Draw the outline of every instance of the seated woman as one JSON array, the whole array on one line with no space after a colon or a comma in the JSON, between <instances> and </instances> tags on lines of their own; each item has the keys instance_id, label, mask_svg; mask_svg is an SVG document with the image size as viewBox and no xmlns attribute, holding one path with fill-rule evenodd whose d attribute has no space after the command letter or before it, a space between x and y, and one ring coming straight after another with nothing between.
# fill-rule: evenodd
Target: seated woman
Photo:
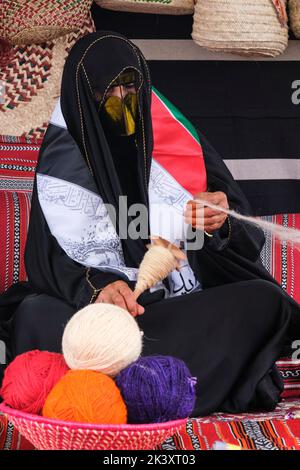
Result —
<instances>
[{"instance_id":1,"label":"seated woman","mask_svg":"<svg viewBox=\"0 0 300 470\"><path fill-rule=\"evenodd\" d=\"M79 40L71 51L64 68L60 100L54 112L41 149L34 185L31 214L25 258L28 282L16 284L0 297L0 316L2 320L2 337L8 336L10 359L26 351L34 349L61 351L61 340L65 324L76 311L93 302L107 302L121 306L135 316L144 334L144 355L157 354L173 355L184 360L198 380L197 401L193 415L206 415L215 411L242 412L253 410L273 410L280 397L282 382L274 364L286 343L300 335L299 306L281 288L262 265L259 254L265 240L260 229L206 207L199 217L195 211L198 203L188 204L192 194L226 208L230 207L244 214L251 213L250 206L222 160L202 135L189 124L184 117L158 94L153 94L148 66L140 50L129 40L117 33L97 31ZM165 223L161 234L172 242L179 242L186 251L187 260L178 272L173 272L161 283L135 300L133 292L137 271L151 234L157 235L155 203L162 203L165 212L184 214L189 231L204 234L204 245L194 249ZM150 230L145 229L145 236L121 236L121 227L132 225L138 231L138 223L121 207L121 196L127 196L128 207L136 203L150 210ZM119 215L113 223L113 209Z\"/></svg>"}]
</instances>

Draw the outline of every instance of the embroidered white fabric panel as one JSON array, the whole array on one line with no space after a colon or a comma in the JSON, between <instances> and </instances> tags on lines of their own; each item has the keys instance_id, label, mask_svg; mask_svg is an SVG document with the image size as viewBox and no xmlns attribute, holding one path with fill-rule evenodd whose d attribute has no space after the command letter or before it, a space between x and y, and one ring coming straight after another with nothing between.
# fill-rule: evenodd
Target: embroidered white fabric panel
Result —
<instances>
[{"instance_id":1,"label":"embroidered white fabric panel","mask_svg":"<svg viewBox=\"0 0 300 470\"><path fill-rule=\"evenodd\" d=\"M187 201L192 199L192 195L188 192L157 162L153 158L151 168L151 172L149 186L150 212L150 227L152 235L158 235L178 245L186 240L187 225L184 221L183 211ZM202 290L201 286L187 260L181 262L181 267L179 271L175 270L168 276L170 287L170 297L186 294L196 290Z\"/></svg>"},{"instance_id":2,"label":"embroidered white fabric panel","mask_svg":"<svg viewBox=\"0 0 300 470\"><path fill-rule=\"evenodd\" d=\"M129 268L125 266L121 243L101 197L96 194L70 182L38 173L37 178L37 184L39 201L50 230L52 234L69 257L83 265L98 268L105 271L124 273L129 280L136 280L137 268Z\"/></svg>"}]
</instances>

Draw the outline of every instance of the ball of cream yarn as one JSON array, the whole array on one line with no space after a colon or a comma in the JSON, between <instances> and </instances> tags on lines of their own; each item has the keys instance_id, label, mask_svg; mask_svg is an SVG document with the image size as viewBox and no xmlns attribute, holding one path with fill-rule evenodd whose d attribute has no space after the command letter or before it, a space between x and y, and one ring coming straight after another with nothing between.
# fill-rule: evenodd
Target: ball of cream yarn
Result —
<instances>
[{"instance_id":1,"label":"ball of cream yarn","mask_svg":"<svg viewBox=\"0 0 300 470\"><path fill-rule=\"evenodd\" d=\"M125 310L115 305L104 303L95 303L87 306L76 313L67 324L63 336L62 343L63 355L68 366L72 369L77 369L94 370L113 377L139 357L142 350L142 334L135 319Z\"/></svg>"}]
</instances>

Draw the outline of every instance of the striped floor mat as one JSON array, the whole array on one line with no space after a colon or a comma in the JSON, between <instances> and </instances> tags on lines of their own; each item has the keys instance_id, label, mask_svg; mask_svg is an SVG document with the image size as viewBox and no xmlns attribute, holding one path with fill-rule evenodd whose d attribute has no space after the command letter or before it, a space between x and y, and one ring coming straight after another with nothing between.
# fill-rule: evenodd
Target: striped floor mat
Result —
<instances>
[{"instance_id":1,"label":"striped floor mat","mask_svg":"<svg viewBox=\"0 0 300 470\"><path fill-rule=\"evenodd\" d=\"M165 450L211 450L216 442L221 442L237 446L242 449L249 450L300 450L300 400L283 400L273 413L240 415L215 414L207 418L200 418L189 420L184 431L178 433L161 445L158 449Z\"/></svg>"}]
</instances>

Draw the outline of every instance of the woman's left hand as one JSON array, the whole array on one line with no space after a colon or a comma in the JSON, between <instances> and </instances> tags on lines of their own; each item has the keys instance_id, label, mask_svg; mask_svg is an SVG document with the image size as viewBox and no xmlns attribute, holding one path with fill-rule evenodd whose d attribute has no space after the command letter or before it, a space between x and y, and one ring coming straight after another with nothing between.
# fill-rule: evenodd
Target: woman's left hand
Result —
<instances>
[{"instance_id":1,"label":"woman's left hand","mask_svg":"<svg viewBox=\"0 0 300 470\"><path fill-rule=\"evenodd\" d=\"M197 198L200 198L215 205L218 205L223 208L229 209L228 199L225 193L220 191L214 192L203 192L195 194L194 200L188 201L184 214L185 218L185 222L198 229L203 230L210 234L222 227L227 217L228 217L226 213L203 206L202 202L197 202Z\"/></svg>"}]
</instances>

